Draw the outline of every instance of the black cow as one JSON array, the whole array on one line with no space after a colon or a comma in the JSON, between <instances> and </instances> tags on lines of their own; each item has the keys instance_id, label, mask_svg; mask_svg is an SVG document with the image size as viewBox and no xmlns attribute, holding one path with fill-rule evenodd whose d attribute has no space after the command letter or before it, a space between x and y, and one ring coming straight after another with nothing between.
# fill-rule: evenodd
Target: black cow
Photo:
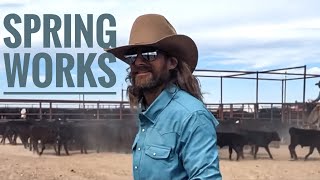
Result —
<instances>
[{"instance_id":1,"label":"black cow","mask_svg":"<svg viewBox=\"0 0 320 180\"><path fill-rule=\"evenodd\" d=\"M10 127L7 126L7 122L5 123L3 123L1 129L3 129L1 142L4 146L7 138L10 144L14 144L12 140L13 136L14 136L14 132L12 131Z\"/></svg>"},{"instance_id":2,"label":"black cow","mask_svg":"<svg viewBox=\"0 0 320 180\"><path fill-rule=\"evenodd\" d=\"M103 140L105 140L110 137L105 135L108 130L105 126L103 122L87 121L83 121L85 122L79 122L75 123L72 127L73 136L72 137L74 144L80 148L80 152L83 153L87 154L87 150L90 149L96 149L97 152L100 152L100 148L103 146L104 142Z\"/></svg>"},{"instance_id":3,"label":"black cow","mask_svg":"<svg viewBox=\"0 0 320 180\"><path fill-rule=\"evenodd\" d=\"M3 138L1 142L2 142L4 145L6 137L9 140L10 144L16 145L17 144L16 139L17 141L17 137L20 137L21 141L26 149L28 145L28 140L30 136L29 127L33 124L33 120L13 120L5 123L5 129L3 134Z\"/></svg>"},{"instance_id":4,"label":"black cow","mask_svg":"<svg viewBox=\"0 0 320 180\"><path fill-rule=\"evenodd\" d=\"M57 155L60 155L60 150L62 143L64 146L64 148L67 155L69 155L68 149L67 146L68 141L70 140L72 136L71 125L66 122L58 120L51 122L43 121L35 124L30 127L30 143L32 144L33 150L37 152L41 156L43 152L46 144L53 144L54 146L55 151ZM38 146L38 141L42 142L41 143L42 148L40 152L39 153ZM58 150L56 149L56 145L58 145Z\"/></svg>"},{"instance_id":5,"label":"black cow","mask_svg":"<svg viewBox=\"0 0 320 180\"><path fill-rule=\"evenodd\" d=\"M6 122L0 122L0 134L2 137L1 142L0 143L6 144L5 143L5 135L4 137L6 128Z\"/></svg>"},{"instance_id":6,"label":"black cow","mask_svg":"<svg viewBox=\"0 0 320 180\"><path fill-rule=\"evenodd\" d=\"M217 132L217 145L221 148L225 146L228 146L229 148L229 159L232 160L232 149L236 151L237 156L236 160L238 161L240 156L241 157L244 158L243 153L243 148L246 143L247 145L247 140L245 136L242 134L230 132Z\"/></svg>"},{"instance_id":7,"label":"black cow","mask_svg":"<svg viewBox=\"0 0 320 180\"><path fill-rule=\"evenodd\" d=\"M217 129L217 145L220 147L229 146L229 159L231 159L232 153L232 149L236 150L237 156L237 161L241 155L243 159L243 147L246 145L252 145L253 151L254 159L256 159L259 147L264 147L268 153L271 159L273 159L268 146L271 141L280 141L279 134L275 131L268 131L262 128L257 130L253 130L254 125L258 127L259 122L254 124L250 122L244 123L246 122L240 123L240 121L233 119L235 120L221 121Z\"/></svg>"},{"instance_id":8,"label":"black cow","mask_svg":"<svg viewBox=\"0 0 320 180\"><path fill-rule=\"evenodd\" d=\"M235 160L239 160L239 156L240 157L244 158L243 153L243 148L247 143L247 138L245 134L244 135L242 131L240 131L240 125L238 120L234 119L231 119L227 120L219 121L219 124L216 130L217 130L217 145L221 148L225 146L228 146L229 150L229 158L231 161L232 157L232 150L234 150L235 151L237 155L237 159Z\"/></svg>"},{"instance_id":9,"label":"black cow","mask_svg":"<svg viewBox=\"0 0 320 180\"><path fill-rule=\"evenodd\" d=\"M34 122L31 120L24 120L22 121L16 121L11 123L11 127L13 127L14 134L14 138L13 140L15 144L16 142L16 138L19 137L20 137L21 141L25 148L27 148L29 145L28 140L30 137L30 128L33 124Z\"/></svg>"},{"instance_id":10,"label":"black cow","mask_svg":"<svg viewBox=\"0 0 320 180\"><path fill-rule=\"evenodd\" d=\"M65 121L60 121L57 128L58 133L56 134L58 135L57 140L58 147L57 151L57 155L60 155L61 146L63 145L65 150L66 154L69 155L68 148L68 144L70 140L71 142L73 135L73 130L72 132L73 123Z\"/></svg>"},{"instance_id":11,"label":"black cow","mask_svg":"<svg viewBox=\"0 0 320 180\"><path fill-rule=\"evenodd\" d=\"M45 148L45 144L56 144L57 140L58 133L56 128L53 126L45 124L41 124L36 125L33 125L30 130L31 131L30 142L32 145L33 151L35 151L38 153L36 154L42 155L43 152ZM41 152L39 152L38 147L38 141L40 141L42 146ZM57 152L55 146L54 147L56 152Z\"/></svg>"},{"instance_id":12,"label":"black cow","mask_svg":"<svg viewBox=\"0 0 320 180\"><path fill-rule=\"evenodd\" d=\"M272 160L273 158L268 147L271 141L280 141L280 139L279 134L275 131L268 132L266 131L258 131L248 130L244 130L246 133L248 144L253 146L254 148L254 152L253 150L254 155L254 159L256 159L257 154L259 147L264 147L269 155L269 156Z\"/></svg>"},{"instance_id":13,"label":"black cow","mask_svg":"<svg viewBox=\"0 0 320 180\"><path fill-rule=\"evenodd\" d=\"M72 131L73 137L72 137L74 144L75 144L80 148L81 154L83 153L87 154L87 150L89 146L90 138L91 140L90 136L89 129L91 129L87 124L79 123L77 123L72 126ZM91 130L93 130L94 133L94 129Z\"/></svg>"},{"instance_id":14,"label":"black cow","mask_svg":"<svg viewBox=\"0 0 320 180\"><path fill-rule=\"evenodd\" d=\"M305 156L304 160L308 160L307 159L313 152L315 147L317 149L320 154L320 132L319 130L307 129L301 129L293 127L292 126L289 130L290 137L291 141L289 146L288 146L290 153L291 158L295 160L297 160L297 155L295 151L295 147L300 144L302 146L300 147L309 146L310 148L309 153Z\"/></svg>"}]
</instances>

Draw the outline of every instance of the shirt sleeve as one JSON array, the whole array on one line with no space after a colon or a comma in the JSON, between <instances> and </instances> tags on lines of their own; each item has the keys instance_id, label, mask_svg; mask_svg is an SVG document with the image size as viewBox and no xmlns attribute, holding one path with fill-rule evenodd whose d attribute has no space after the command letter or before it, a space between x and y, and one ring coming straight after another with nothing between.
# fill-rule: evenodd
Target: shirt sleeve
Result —
<instances>
[{"instance_id":1,"label":"shirt sleeve","mask_svg":"<svg viewBox=\"0 0 320 180\"><path fill-rule=\"evenodd\" d=\"M208 114L202 113L197 112L191 116L189 120L186 124L185 128L181 135L182 145L183 143L180 153L183 163L183 165L190 179L194 180L196 179L207 180L218 180L222 179L221 174L219 168L219 162L217 144L216 146L217 138L215 128L217 121L212 115L210 117Z\"/></svg>"}]
</instances>

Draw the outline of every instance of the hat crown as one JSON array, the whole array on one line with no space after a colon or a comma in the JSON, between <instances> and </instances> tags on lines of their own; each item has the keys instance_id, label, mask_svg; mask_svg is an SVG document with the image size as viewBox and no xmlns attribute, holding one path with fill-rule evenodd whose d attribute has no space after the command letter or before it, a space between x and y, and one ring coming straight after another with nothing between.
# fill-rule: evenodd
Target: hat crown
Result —
<instances>
[{"instance_id":1,"label":"hat crown","mask_svg":"<svg viewBox=\"0 0 320 180\"><path fill-rule=\"evenodd\" d=\"M130 50L134 48L138 48L142 46L151 46L159 49L167 53L169 56L174 57L181 61L183 61L187 63L192 73L194 71L198 61L198 52L197 47L194 41L190 37L181 34L177 34L176 30L164 16L157 14L147 14L138 17L134 22L131 29L129 41L129 44L124 46L113 48L109 48L105 50L110 53L122 60L128 64L130 64L125 56Z\"/></svg>"},{"instance_id":2,"label":"hat crown","mask_svg":"<svg viewBox=\"0 0 320 180\"><path fill-rule=\"evenodd\" d=\"M148 44L154 43L166 37L174 35L177 35L176 31L174 28L164 16L156 14L147 14L138 17L133 24L132 27L129 40L129 45Z\"/></svg>"}]
</instances>

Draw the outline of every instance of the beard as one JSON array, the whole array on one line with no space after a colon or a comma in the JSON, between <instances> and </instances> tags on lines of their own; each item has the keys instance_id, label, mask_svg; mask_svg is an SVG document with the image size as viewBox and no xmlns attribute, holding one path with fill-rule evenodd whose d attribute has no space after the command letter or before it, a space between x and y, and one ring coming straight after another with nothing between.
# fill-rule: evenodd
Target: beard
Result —
<instances>
[{"instance_id":1,"label":"beard","mask_svg":"<svg viewBox=\"0 0 320 180\"><path fill-rule=\"evenodd\" d=\"M159 71L159 73L157 74L153 71L152 70L148 70L148 71L144 73L138 74L133 75L133 87L143 91L150 90L154 89L162 85L167 83L169 80L169 74L164 72L165 71Z\"/></svg>"},{"instance_id":2,"label":"beard","mask_svg":"<svg viewBox=\"0 0 320 180\"><path fill-rule=\"evenodd\" d=\"M158 89L162 86L166 86L171 80L171 76L169 72L164 69L166 68L160 68L156 70L154 70L150 67L145 66L143 67L142 67L131 69L131 71L128 75L126 79L130 81L130 85L127 88L127 94L129 98L130 106L134 107L138 107L139 102L140 102L144 95L144 92L151 92Z\"/></svg>"}]
</instances>

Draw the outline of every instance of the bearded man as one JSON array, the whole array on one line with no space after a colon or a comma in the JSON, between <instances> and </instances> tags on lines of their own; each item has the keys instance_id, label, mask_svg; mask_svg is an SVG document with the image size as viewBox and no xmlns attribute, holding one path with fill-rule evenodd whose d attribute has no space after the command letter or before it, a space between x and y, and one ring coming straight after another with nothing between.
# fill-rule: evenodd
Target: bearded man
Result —
<instances>
[{"instance_id":1,"label":"bearded man","mask_svg":"<svg viewBox=\"0 0 320 180\"><path fill-rule=\"evenodd\" d=\"M164 16L155 14L146 14L137 18L133 24L130 35L129 45L119 47L105 50L130 65L130 70L127 78L130 83L127 89L131 107L139 109L139 130L132 146L133 154L133 175L135 180L142 179L154 180L185 179L211 179L209 180L221 179L221 174L219 168L219 163L216 132L215 127L219 124L211 112L207 109L202 100L202 96L198 81L192 74L198 62L198 53L197 46L191 38L185 35L177 34L174 28Z\"/></svg>"}]
</instances>

